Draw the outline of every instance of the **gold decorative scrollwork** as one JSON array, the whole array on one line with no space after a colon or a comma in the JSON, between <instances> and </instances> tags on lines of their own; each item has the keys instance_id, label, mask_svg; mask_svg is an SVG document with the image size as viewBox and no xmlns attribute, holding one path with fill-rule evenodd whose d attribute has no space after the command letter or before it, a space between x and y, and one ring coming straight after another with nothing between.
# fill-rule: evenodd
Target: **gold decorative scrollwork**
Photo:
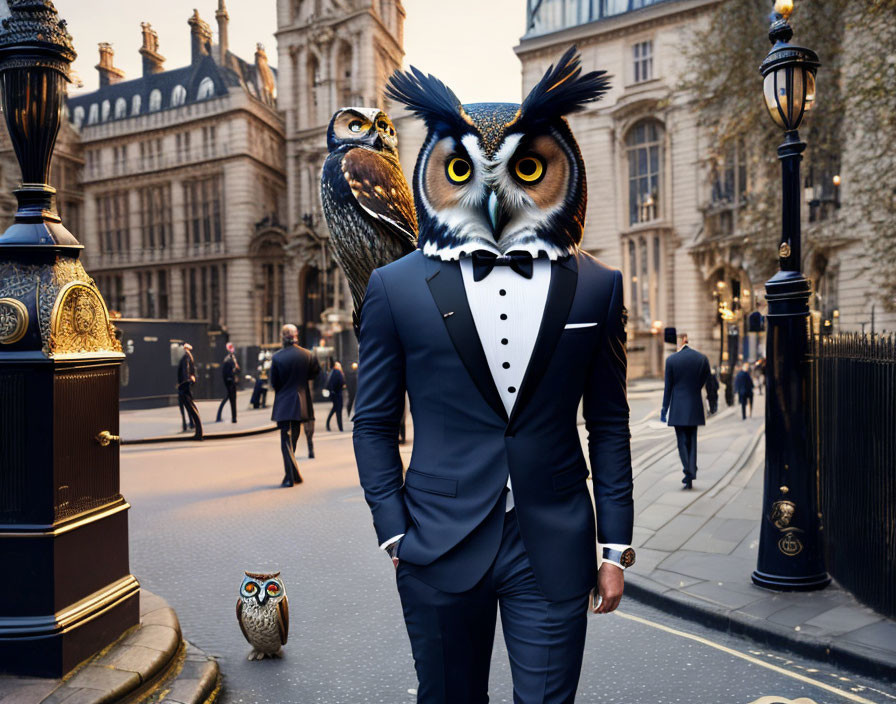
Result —
<instances>
[{"instance_id":1,"label":"gold decorative scrollwork","mask_svg":"<svg viewBox=\"0 0 896 704\"><path fill-rule=\"evenodd\" d=\"M778 541L778 547L781 553L790 557L797 556L803 549L803 544L798 535L801 531L795 528L791 528L786 530L782 536Z\"/></svg>"},{"instance_id":2,"label":"gold decorative scrollwork","mask_svg":"<svg viewBox=\"0 0 896 704\"><path fill-rule=\"evenodd\" d=\"M13 298L0 298L0 344L12 344L22 339L27 331L29 320L28 310L22 302Z\"/></svg>"},{"instance_id":3,"label":"gold decorative scrollwork","mask_svg":"<svg viewBox=\"0 0 896 704\"><path fill-rule=\"evenodd\" d=\"M779 257L783 259L789 258L792 252L790 244L787 242L781 242L779 249Z\"/></svg>"},{"instance_id":4,"label":"gold decorative scrollwork","mask_svg":"<svg viewBox=\"0 0 896 704\"><path fill-rule=\"evenodd\" d=\"M121 352L121 346L114 333L104 301L93 286L80 282L71 282L62 287L56 299L50 319L49 351L53 356L102 352Z\"/></svg>"},{"instance_id":5,"label":"gold decorative scrollwork","mask_svg":"<svg viewBox=\"0 0 896 704\"><path fill-rule=\"evenodd\" d=\"M786 500L780 500L772 503L772 511L769 517L771 521L780 531L790 526L797 507L792 501Z\"/></svg>"}]
</instances>

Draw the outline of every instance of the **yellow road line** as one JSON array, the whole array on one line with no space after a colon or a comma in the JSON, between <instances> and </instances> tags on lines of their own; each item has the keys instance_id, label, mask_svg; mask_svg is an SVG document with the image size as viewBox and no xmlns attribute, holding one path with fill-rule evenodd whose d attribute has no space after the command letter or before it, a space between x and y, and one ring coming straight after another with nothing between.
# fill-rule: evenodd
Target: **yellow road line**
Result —
<instances>
[{"instance_id":1,"label":"yellow road line","mask_svg":"<svg viewBox=\"0 0 896 704\"><path fill-rule=\"evenodd\" d=\"M675 629L643 618L618 611L614 612L617 616L681 637L691 640L716 649L733 656L791 678L822 689L859 704L875 704L874 702L850 692L845 691L801 674L790 671L778 666L714 642L706 638Z\"/></svg>"}]
</instances>

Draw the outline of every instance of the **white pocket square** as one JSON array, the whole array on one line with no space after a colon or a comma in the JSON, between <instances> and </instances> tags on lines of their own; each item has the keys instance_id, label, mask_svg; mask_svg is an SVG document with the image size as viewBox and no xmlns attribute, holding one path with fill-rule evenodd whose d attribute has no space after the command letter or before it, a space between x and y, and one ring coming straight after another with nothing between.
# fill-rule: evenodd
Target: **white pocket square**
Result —
<instances>
[{"instance_id":1,"label":"white pocket square","mask_svg":"<svg viewBox=\"0 0 896 704\"><path fill-rule=\"evenodd\" d=\"M576 329L592 327L597 326L598 322L588 322L584 323L572 323L566 324L564 329Z\"/></svg>"}]
</instances>

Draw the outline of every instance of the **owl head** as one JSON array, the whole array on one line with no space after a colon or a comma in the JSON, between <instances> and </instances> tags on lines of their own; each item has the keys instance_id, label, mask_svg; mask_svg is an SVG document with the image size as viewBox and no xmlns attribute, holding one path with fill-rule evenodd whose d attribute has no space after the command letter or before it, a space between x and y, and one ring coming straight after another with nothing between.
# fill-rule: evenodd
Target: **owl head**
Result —
<instances>
[{"instance_id":1,"label":"owl head","mask_svg":"<svg viewBox=\"0 0 896 704\"><path fill-rule=\"evenodd\" d=\"M268 601L276 603L283 599L287 593L278 572L266 574L264 573L246 572L240 588L240 597L245 602L254 602L261 606L265 605Z\"/></svg>"},{"instance_id":2,"label":"owl head","mask_svg":"<svg viewBox=\"0 0 896 704\"><path fill-rule=\"evenodd\" d=\"M327 132L327 144L329 153L360 146L387 153L398 157L397 147L398 141L396 130L390 118L382 111L374 108L356 107L345 107L337 111L330 121Z\"/></svg>"},{"instance_id":3,"label":"owl head","mask_svg":"<svg viewBox=\"0 0 896 704\"><path fill-rule=\"evenodd\" d=\"M419 225L419 246L426 255L452 259L481 248L503 253L520 249L537 257L541 251L554 259L574 251L582 240L586 200L586 183L583 159L565 117L597 99L610 87L605 72L583 73L575 46L570 48L555 66L551 66L521 104L489 103L462 105L455 93L438 79L411 66L411 72L396 72L390 79L385 95L403 104L424 121L429 131L416 163L413 186Z\"/></svg>"}]
</instances>

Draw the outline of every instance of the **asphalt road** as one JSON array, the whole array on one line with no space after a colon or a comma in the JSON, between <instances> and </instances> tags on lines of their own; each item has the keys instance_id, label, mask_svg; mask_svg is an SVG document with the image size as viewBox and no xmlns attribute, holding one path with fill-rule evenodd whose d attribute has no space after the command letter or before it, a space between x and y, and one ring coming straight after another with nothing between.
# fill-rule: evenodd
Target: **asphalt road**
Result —
<instances>
[{"instance_id":1,"label":"asphalt road","mask_svg":"<svg viewBox=\"0 0 896 704\"><path fill-rule=\"evenodd\" d=\"M243 439L122 448L122 491L130 503L131 569L145 587L167 599L178 612L186 638L219 659L225 679L224 704L394 704L415 701L416 680L389 559L378 551L368 512L357 483L349 433L326 433L318 422L315 460L299 459L306 482L292 489L278 488L283 471L275 434ZM896 704L896 692L889 686L709 630L625 598L618 614L591 617L578 702L609 704L746 704L870 702ZM250 649L237 626L234 609L243 570L281 570L290 600L291 632L283 660L246 661ZM491 694L493 702L512 702L510 675L503 644L498 636L493 660Z\"/></svg>"}]
</instances>

